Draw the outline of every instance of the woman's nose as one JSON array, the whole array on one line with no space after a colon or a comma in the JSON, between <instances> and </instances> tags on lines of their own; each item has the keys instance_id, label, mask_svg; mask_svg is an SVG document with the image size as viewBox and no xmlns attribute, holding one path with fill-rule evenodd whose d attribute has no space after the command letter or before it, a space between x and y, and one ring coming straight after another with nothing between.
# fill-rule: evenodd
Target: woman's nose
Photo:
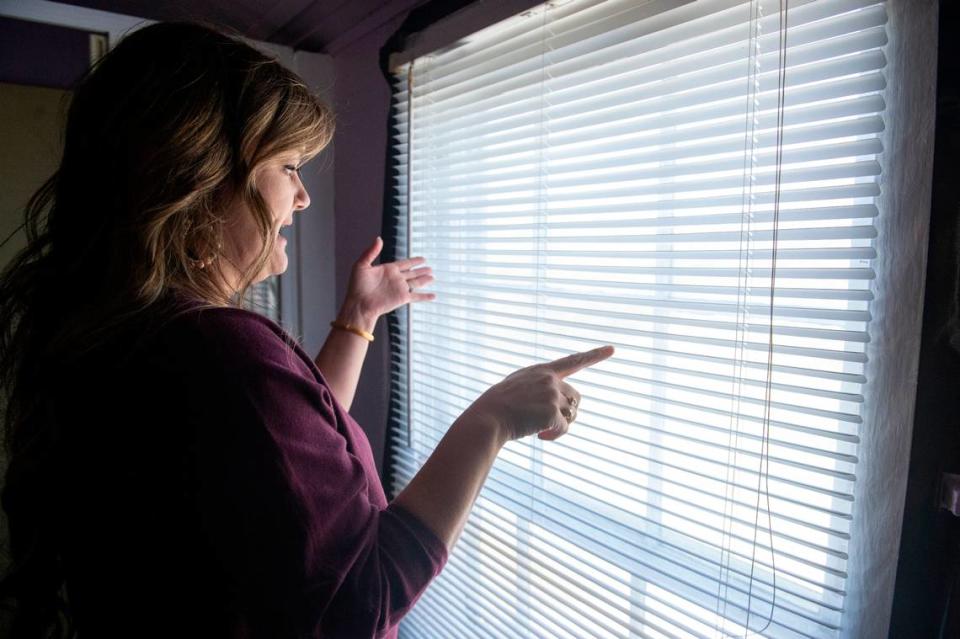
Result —
<instances>
[{"instance_id":1,"label":"woman's nose","mask_svg":"<svg viewBox=\"0 0 960 639\"><path fill-rule=\"evenodd\" d=\"M310 197L302 181L299 181L299 189L296 196L295 205L295 210L302 210L307 208L310 204Z\"/></svg>"}]
</instances>

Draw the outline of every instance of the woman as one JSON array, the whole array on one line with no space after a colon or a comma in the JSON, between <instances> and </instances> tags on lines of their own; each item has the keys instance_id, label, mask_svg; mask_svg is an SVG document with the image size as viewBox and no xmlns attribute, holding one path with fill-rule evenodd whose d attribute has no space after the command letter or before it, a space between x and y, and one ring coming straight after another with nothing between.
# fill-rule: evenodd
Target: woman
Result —
<instances>
[{"instance_id":1,"label":"woman","mask_svg":"<svg viewBox=\"0 0 960 639\"><path fill-rule=\"evenodd\" d=\"M293 73L237 39L191 24L156 24L128 36L79 84L69 108L62 165L27 207L28 246L7 269L0 283L0 377L5 391L8 465L2 499L10 528L13 565L0 585L0 594L14 612L12 635L103 637L393 637L397 623L442 568L500 447L512 439L538 433L543 440L560 437L575 418L580 395L561 378L612 353L606 348L519 370L481 395L454 424L415 478L390 504L384 496L364 434L347 413L376 318L400 305L432 298L416 290L433 279L420 258L375 266L380 239L357 261L339 318L315 362L275 323L237 306L248 286L288 267L280 230L310 203L298 169L330 141L333 118Z\"/></svg>"}]
</instances>

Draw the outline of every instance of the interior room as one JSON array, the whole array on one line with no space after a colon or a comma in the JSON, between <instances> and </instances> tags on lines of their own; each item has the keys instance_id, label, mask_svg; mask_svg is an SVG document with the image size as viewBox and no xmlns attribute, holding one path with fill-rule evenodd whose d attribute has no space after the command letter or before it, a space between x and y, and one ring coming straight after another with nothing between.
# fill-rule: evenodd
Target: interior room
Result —
<instances>
[{"instance_id":1,"label":"interior room","mask_svg":"<svg viewBox=\"0 0 960 639\"><path fill-rule=\"evenodd\" d=\"M258 463L227 445L185 491L187 501L233 476L214 470L232 464L256 496L239 492L229 552L276 544L304 554L311 582L265 612L243 608L261 592L285 593L267 560L238 578L201 513L194 528L173 514L163 523L209 549L227 584L231 633L222 637L960 638L960 238L957 235L958 87L955 3L934 0L0 0L0 267L10 283L29 247L41 245L24 212L40 213L49 184L65 184L74 96L97 87L119 45L164 23L198 23L277 63L276 76L304 89L311 118L333 112L325 132L294 148L278 190L295 184L268 248L282 243L283 265L258 276L231 301L235 321L260 322L236 349L265 353L259 339L274 339L302 376L281 389L289 370L261 368L264 395L250 401L271 414L270 403L289 404L265 428L262 448L290 446L282 475L294 488L299 532L282 528L284 496L265 496L260 510ZM95 603L96 588L71 590L70 572L97 564L102 551L55 551L57 596L76 608L76 637L113 636L109 620L142 613ZM7 532L7 513L20 507L13 488L3 494L1 600L27 580L30 544ZM121 482L126 496L91 496L90 513L110 512L121 522L130 496L175 489L145 461ZM343 509L331 510L310 492L338 472L335 461L364 476L331 500ZM4 477L20 478L32 440L5 433ZM122 83L94 116L118 125L127 106ZM324 458L310 428L336 433L339 458ZM144 83L164 66L163 48L142 59ZM301 89L289 88L262 140ZM191 152L193 132L160 142ZM87 207L91 227L115 220L97 207ZM72 539L72 524L49 524L54 539ZM15 355L10 336L0 341L0 364ZM203 419L187 459L201 458ZM30 425L25 413L5 408L9 421ZM169 63L188 45L169 40ZM202 275L214 273L205 259L191 260ZM311 442L298 445L285 419ZM170 207L171 221L195 204ZM114 532L136 548L135 532ZM96 514L83 534L97 535Z\"/></svg>"}]
</instances>

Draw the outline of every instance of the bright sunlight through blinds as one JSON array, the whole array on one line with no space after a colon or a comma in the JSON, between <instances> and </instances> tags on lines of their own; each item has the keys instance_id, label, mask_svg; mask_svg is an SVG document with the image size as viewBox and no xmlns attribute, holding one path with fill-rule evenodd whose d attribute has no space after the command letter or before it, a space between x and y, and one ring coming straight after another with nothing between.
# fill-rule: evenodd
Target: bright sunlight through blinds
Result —
<instances>
[{"instance_id":1,"label":"bright sunlight through blinds","mask_svg":"<svg viewBox=\"0 0 960 639\"><path fill-rule=\"evenodd\" d=\"M391 434L392 488L399 491L425 460L454 419L485 389L519 367L608 343L617 347L616 356L571 378L584 400L571 433L554 443L530 438L508 444L494 467L446 568L401 626L403 637L836 637L842 622L851 524L870 312L884 121L886 11L878 0L804 0L778 1L560 0L507 20L402 68L395 76L396 254L425 255L435 270L437 299L402 314L393 336L393 415L409 426Z\"/></svg>"}]
</instances>

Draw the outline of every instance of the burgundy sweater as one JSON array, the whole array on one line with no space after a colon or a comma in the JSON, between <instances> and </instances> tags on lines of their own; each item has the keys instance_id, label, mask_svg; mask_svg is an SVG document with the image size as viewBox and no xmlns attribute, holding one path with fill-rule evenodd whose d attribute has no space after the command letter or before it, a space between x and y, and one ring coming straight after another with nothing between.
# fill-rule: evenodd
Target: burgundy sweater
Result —
<instances>
[{"instance_id":1,"label":"burgundy sweater","mask_svg":"<svg viewBox=\"0 0 960 639\"><path fill-rule=\"evenodd\" d=\"M70 426L63 460L66 521L59 527L68 591L80 639L107 637L343 638L396 637L396 625L447 561L445 545L413 515L387 503L365 434L333 396L311 358L276 324L256 314L238 309L198 309L198 303L179 297L178 314L134 326L68 378L55 410Z\"/></svg>"}]
</instances>

